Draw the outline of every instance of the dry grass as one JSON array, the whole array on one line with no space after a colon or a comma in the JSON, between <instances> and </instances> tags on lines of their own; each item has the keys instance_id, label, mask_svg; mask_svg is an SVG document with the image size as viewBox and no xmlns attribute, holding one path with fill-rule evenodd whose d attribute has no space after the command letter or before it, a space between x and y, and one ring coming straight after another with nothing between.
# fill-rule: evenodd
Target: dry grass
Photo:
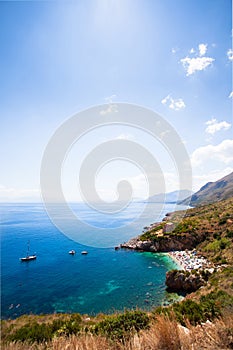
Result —
<instances>
[{"instance_id":1,"label":"dry grass","mask_svg":"<svg viewBox=\"0 0 233 350\"><path fill-rule=\"evenodd\" d=\"M146 331L141 331L140 333L133 336L127 341L118 343L109 341L104 337L85 334L78 336L71 336L67 338L62 337L54 338L51 342L43 344L34 344L30 345L23 343L11 343L6 345L2 345L2 350L228 350L233 349L233 315L229 315L220 320L218 320L213 323L208 322L204 324L195 327L187 323L187 327L182 327L172 318L170 319L160 314L156 319L150 329Z\"/></svg>"}]
</instances>

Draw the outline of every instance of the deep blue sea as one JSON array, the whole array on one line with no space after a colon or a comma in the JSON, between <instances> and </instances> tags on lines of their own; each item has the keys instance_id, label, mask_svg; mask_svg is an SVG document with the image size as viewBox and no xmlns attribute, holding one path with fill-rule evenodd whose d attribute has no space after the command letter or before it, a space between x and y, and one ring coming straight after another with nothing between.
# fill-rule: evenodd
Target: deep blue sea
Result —
<instances>
[{"instance_id":1,"label":"deep blue sea","mask_svg":"<svg viewBox=\"0 0 233 350\"><path fill-rule=\"evenodd\" d=\"M113 247L99 248L93 244L89 246L84 246L70 239L58 230L50 220L42 204L1 204L1 272L2 276L1 295L1 318L14 318L24 314L32 313L36 314L60 312L78 312L84 314L94 315L100 312L108 313L126 308L139 308L147 309L165 302L169 297L165 290L165 275L167 270L176 267L175 263L165 254L142 253L122 249L115 251ZM114 243L120 244L124 241L141 233L144 226L148 225L158 219L158 214L162 218L166 212L173 210L173 206L168 204L159 213L157 203L151 203L149 212L137 221L137 226L132 225L127 234L127 227L122 231L114 231ZM131 216L129 212L124 215L122 213L114 214L111 223L103 215L99 219L97 214L94 215L90 208L84 207L82 203L73 205L75 211L85 213L85 221L89 218L91 223L90 230L94 241L98 239L97 228L100 221L109 227L109 234L111 237L111 226L124 226ZM30 242L30 252L37 254L37 259L30 262L21 262L19 258L26 255L28 239ZM77 252L74 256L67 254L72 248ZM89 255L81 255L81 250L87 250ZM141 203L135 203L133 212Z\"/></svg>"}]
</instances>

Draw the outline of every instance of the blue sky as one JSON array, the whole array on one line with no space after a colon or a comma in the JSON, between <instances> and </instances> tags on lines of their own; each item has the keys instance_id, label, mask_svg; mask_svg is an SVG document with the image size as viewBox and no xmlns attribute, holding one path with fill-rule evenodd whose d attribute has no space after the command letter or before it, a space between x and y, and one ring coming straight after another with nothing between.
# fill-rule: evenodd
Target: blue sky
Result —
<instances>
[{"instance_id":1,"label":"blue sky","mask_svg":"<svg viewBox=\"0 0 233 350\"><path fill-rule=\"evenodd\" d=\"M174 127L187 149L193 168L193 190L197 189L208 181L215 180L233 171L232 110L232 5L230 0L100 0L84 1L0 1L1 86L0 97L1 133L1 164L0 193L2 201L17 201L38 199L40 186L40 166L44 150L53 133L68 117L91 106L106 103L111 95L114 102L126 102L144 106L157 112ZM119 178L131 178L136 189L135 196L145 196L145 183L138 169L128 164L125 168L118 163L102 171L97 181L100 193L107 199L112 197ZM122 138L138 140L153 152L153 144L146 135L140 135L136 130L121 126L92 134L81 142L84 153L89 149L90 141L94 139L93 147L107 138ZM64 165L64 190L69 200L80 200L79 194L74 195L75 181L74 171L78 171L77 153L74 148ZM175 190L178 184L172 173L172 167L165 164L162 150L154 155L163 163L167 191Z\"/></svg>"}]
</instances>

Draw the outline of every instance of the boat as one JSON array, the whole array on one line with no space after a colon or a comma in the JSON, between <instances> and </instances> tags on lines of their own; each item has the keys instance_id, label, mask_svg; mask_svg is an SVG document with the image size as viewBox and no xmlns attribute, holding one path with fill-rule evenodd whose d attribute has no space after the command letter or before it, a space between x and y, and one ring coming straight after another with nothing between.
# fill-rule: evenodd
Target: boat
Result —
<instances>
[{"instance_id":1,"label":"boat","mask_svg":"<svg viewBox=\"0 0 233 350\"><path fill-rule=\"evenodd\" d=\"M34 260L38 257L34 254L35 255L31 255L29 254L30 250L30 241L28 241L28 245L27 254L25 257L20 258L21 261L23 262L27 262L33 260Z\"/></svg>"},{"instance_id":2,"label":"boat","mask_svg":"<svg viewBox=\"0 0 233 350\"><path fill-rule=\"evenodd\" d=\"M82 251L81 254L83 255L87 255L89 253L86 251Z\"/></svg>"},{"instance_id":3,"label":"boat","mask_svg":"<svg viewBox=\"0 0 233 350\"><path fill-rule=\"evenodd\" d=\"M75 250L70 250L69 253L70 255L74 255L76 253Z\"/></svg>"}]
</instances>

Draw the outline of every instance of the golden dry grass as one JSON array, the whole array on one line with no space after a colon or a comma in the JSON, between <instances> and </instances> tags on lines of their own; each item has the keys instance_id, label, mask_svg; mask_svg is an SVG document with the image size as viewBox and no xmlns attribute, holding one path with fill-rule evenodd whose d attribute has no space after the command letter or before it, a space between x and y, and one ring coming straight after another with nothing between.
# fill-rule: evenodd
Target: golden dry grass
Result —
<instances>
[{"instance_id":1,"label":"golden dry grass","mask_svg":"<svg viewBox=\"0 0 233 350\"><path fill-rule=\"evenodd\" d=\"M1 350L228 350L233 349L233 315L229 315L220 320L217 320L213 323L208 322L197 326L193 326L187 323L187 327L183 327L174 320L160 314L156 319L150 329L146 331L141 331L140 333L133 336L128 340L124 342L111 342L104 337L87 334L83 334L79 336L71 336L68 338L61 337L55 338L49 343L39 344L13 343L2 345Z\"/></svg>"}]
</instances>

